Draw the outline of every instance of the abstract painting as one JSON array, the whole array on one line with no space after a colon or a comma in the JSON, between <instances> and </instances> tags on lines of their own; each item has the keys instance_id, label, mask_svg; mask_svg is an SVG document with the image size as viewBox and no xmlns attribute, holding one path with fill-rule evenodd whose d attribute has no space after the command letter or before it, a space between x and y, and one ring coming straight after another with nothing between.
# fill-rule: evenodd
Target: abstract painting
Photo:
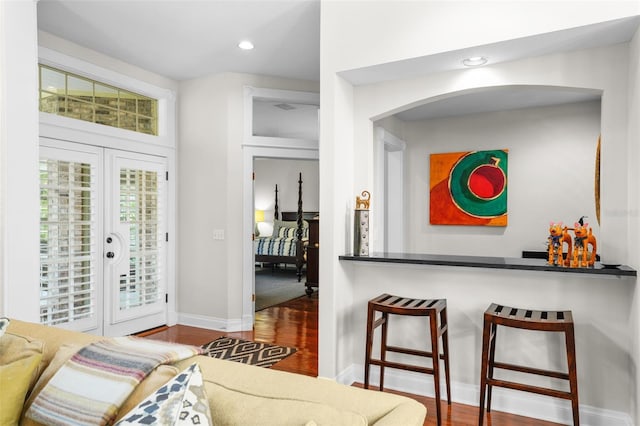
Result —
<instances>
[{"instance_id":1,"label":"abstract painting","mask_svg":"<svg viewBox=\"0 0 640 426\"><path fill-rule=\"evenodd\" d=\"M430 154L430 223L434 225L466 225L489 226L507 226L507 183L508 149L495 150Z\"/></svg>"}]
</instances>

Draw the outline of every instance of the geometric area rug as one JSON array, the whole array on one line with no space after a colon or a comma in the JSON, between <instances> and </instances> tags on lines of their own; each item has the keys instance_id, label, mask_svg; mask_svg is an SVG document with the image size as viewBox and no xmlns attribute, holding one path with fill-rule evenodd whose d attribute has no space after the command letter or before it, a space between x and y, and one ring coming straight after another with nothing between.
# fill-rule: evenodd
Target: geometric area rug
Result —
<instances>
[{"instance_id":1,"label":"geometric area rug","mask_svg":"<svg viewBox=\"0 0 640 426\"><path fill-rule=\"evenodd\" d=\"M269 367L296 352L296 348L286 347L276 345L243 340L224 336L202 346L205 352L204 354L211 357L264 367Z\"/></svg>"}]
</instances>

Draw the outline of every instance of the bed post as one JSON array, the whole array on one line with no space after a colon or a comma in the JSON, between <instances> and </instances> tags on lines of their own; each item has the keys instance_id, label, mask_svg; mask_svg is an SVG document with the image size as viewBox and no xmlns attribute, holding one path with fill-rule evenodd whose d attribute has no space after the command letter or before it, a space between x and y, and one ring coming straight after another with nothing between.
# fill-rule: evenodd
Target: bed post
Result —
<instances>
[{"instance_id":1,"label":"bed post","mask_svg":"<svg viewBox=\"0 0 640 426\"><path fill-rule=\"evenodd\" d=\"M297 238L296 245L296 263L298 282L301 282L302 272L302 267L304 263L304 248L302 240L303 234L303 213L302 190L302 174L300 171L299 175L298 188L298 200L297 223L297 227L296 234Z\"/></svg>"},{"instance_id":2,"label":"bed post","mask_svg":"<svg viewBox=\"0 0 640 426\"><path fill-rule=\"evenodd\" d=\"M303 213L302 190L302 177L300 172L299 177L298 185L299 183L298 192L298 199L297 222L297 234L298 240L302 240L303 230Z\"/></svg>"},{"instance_id":3,"label":"bed post","mask_svg":"<svg viewBox=\"0 0 640 426\"><path fill-rule=\"evenodd\" d=\"M278 187L276 183L275 188L275 199L274 216L274 220L278 220L279 218L278 196Z\"/></svg>"}]
</instances>

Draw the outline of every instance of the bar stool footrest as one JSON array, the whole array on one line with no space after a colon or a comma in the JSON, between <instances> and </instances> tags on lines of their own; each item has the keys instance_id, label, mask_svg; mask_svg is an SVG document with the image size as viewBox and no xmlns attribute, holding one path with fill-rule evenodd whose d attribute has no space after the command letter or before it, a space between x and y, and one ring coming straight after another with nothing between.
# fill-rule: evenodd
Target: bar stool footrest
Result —
<instances>
[{"instance_id":1,"label":"bar stool footrest","mask_svg":"<svg viewBox=\"0 0 640 426\"><path fill-rule=\"evenodd\" d=\"M541 369L499 362L494 362L494 368L498 368L503 369L520 372L543 376L556 378L560 379L569 380L569 374L561 372Z\"/></svg>"},{"instance_id":2,"label":"bar stool footrest","mask_svg":"<svg viewBox=\"0 0 640 426\"><path fill-rule=\"evenodd\" d=\"M568 392L554 389L512 382L504 380L494 379L487 379L487 384L490 386L502 387L517 390L535 393L548 396L571 400L573 399L571 392Z\"/></svg>"},{"instance_id":3,"label":"bar stool footrest","mask_svg":"<svg viewBox=\"0 0 640 426\"><path fill-rule=\"evenodd\" d=\"M433 358L432 352L399 347L395 346L386 346L386 351L389 352L401 353L410 355L426 357ZM440 359L444 360L444 354L439 354Z\"/></svg>"},{"instance_id":4,"label":"bar stool footrest","mask_svg":"<svg viewBox=\"0 0 640 426\"><path fill-rule=\"evenodd\" d=\"M387 368L392 368L416 372L433 375L433 368L426 367L408 364L399 363L387 361L383 361L375 359L371 359L370 362L371 365L375 365Z\"/></svg>"}]
</instances>

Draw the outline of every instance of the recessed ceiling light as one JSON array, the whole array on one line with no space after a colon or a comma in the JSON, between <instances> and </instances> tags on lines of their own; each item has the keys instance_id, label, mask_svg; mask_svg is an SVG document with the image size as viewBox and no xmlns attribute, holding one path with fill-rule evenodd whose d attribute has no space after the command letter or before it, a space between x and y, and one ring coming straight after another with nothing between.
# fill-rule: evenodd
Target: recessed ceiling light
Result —
<instances>
[{"instance_id":1,"label":"recessed ceiling light","mask_svg":"<svg viewBox=\"0 0 640 426\"><path fill-rule=\"evenodd\" d=\"M481 56L477 56L473 57L467 58L462 61L463 65L470 67L480 66L485 64L488 62L488 58Z\"/></svg>"},{"instance_id":2,"label":"recessed ceiling light","mask_svg":"<svg viewBox=\"0 0 640 426\"><path fill-rule=\"evenodd\" d=\"M254 47L253 43L247 40L242 40L238 45L239 48L243 50L250 50L254 48Z\"/></svg>"}]
</instances>

